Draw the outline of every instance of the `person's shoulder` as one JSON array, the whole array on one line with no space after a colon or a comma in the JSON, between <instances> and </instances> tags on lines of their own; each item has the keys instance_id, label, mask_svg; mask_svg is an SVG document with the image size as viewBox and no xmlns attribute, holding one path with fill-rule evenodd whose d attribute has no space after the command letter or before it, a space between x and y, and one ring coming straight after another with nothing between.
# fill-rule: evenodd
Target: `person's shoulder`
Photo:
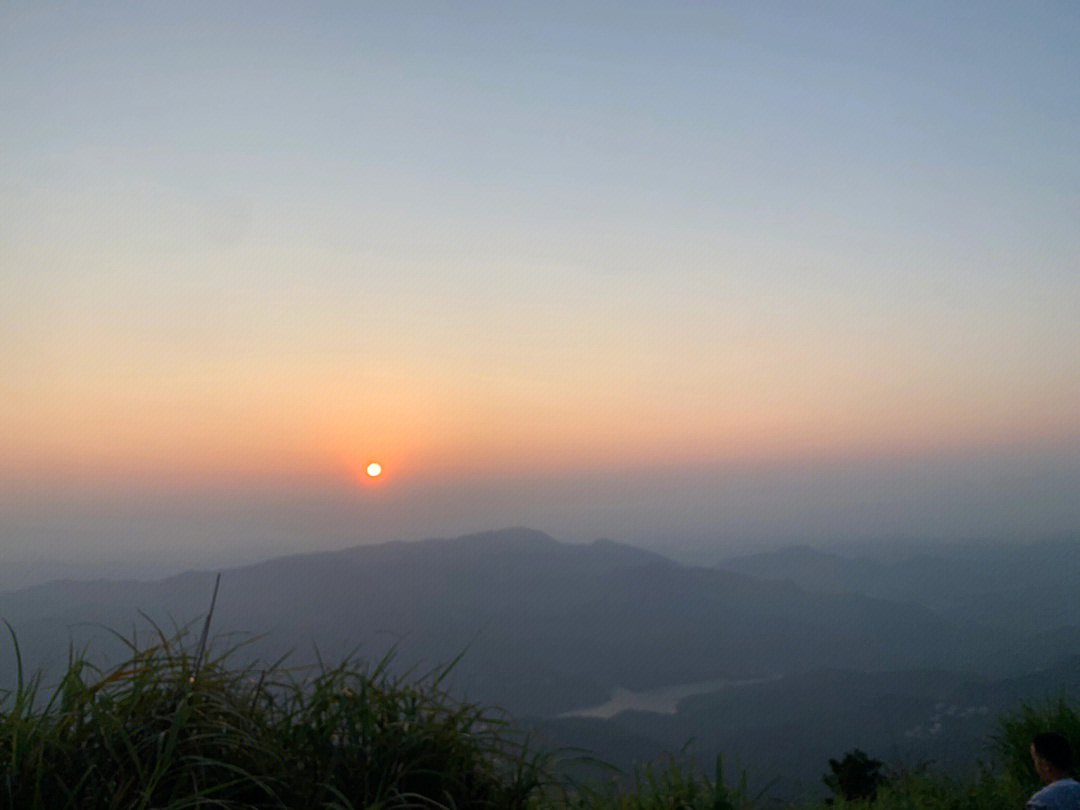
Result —
<instances>
[{"instance_id":1,"label":"person's shoulder","mask_svg":"<svg viewBox=\"0 0 1080 810\"><path fill-rule=\"evenodd\" d=\"M1025 806L1028 810L1080 810L1080 783L1070 777L1053 782L1034 794L1028 801Z\"/></svg>"}]
</instances>

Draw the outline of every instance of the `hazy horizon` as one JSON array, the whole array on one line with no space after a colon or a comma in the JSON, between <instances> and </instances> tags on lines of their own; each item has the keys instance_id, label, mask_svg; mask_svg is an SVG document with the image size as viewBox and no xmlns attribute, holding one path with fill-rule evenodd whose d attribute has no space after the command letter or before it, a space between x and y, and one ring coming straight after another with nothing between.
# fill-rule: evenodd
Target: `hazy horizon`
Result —
<instances>
[{"instance_id":1,"label":"hazy horizon","mask_svg":"<svg viewBox=\"0 0 1080 810\"><path fill-rule=\"evenodd\" d=\"M125 6L8 3L0 13L0 530L4 563L49 560L147 571L525 525L573 542L607 537L697 562L757 547L893 537L1024 540L1080 530L1080 82L1080 11L1064 4L916 3L900 6L604 3L452 6L258 3ZM363 474L371 460L383 464L378 480Z\"/></svg>"}]
</instances>

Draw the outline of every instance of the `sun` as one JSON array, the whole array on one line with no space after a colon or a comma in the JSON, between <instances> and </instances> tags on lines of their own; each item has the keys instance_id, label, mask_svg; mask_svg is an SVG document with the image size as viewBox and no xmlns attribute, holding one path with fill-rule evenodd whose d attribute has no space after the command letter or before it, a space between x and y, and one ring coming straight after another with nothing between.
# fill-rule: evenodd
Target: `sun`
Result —
<instances>
[{"instance_id":1,"label":"sun","mask_svg":"<svg viewBox=\"0 0 1080 810\"><path fill-rule=\"evenodd\" d=\"M367 475L372 478L375 478L381 475L382 471L382 467L379 463L373 462L367 465L366 470Z\"/></svg>"}]
</instances>

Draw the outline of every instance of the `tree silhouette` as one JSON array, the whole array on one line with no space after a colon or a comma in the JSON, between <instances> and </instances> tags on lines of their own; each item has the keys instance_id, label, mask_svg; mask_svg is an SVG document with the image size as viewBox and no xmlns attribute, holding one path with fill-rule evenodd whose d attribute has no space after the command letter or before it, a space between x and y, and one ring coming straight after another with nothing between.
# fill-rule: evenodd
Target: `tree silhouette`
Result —
<instances>
[{"instance_id":1,"label":"tree silhouette","mask_svg":"<svg viewBox=\"0 0 1080 810\"><path fill-rule=\"evenodd\" d=\"M867 754L857 748L846 753L842 760L830 759L829 764L831 772L823 777L823 782L837 795L849 801L865 799L872 801L876 798L878 788L888 782L881 770L882 762L869 758Z\"/></svg>"}]
</instances>

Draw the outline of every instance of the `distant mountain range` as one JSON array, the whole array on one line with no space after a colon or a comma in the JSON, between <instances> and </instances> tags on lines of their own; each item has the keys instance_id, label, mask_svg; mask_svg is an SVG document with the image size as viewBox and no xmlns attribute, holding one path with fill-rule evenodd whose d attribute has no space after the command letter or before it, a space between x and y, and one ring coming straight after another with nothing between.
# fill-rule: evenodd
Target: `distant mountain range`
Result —
<instances>
[{"instance_id":1,"label":"distant mountain range","mask_svg":"<svg viewBox=\"0 0 1080 810\"><path fill-rule=\"evenodd\" d=\"M225 572L213 624L217 633L246 632L266 634L254 649L270 657L294 648L300 661L308 660L313 645L330 658L358 647L364 655L378 659L393 647L402 667L436 667L464 654L454 673L455 684L472 699L501 704L514 713L553 714L603 699L614 686L645 688L724 677L741 678L788 673L829 666L879 669L941 661L961 642L954 628L927 609L855 594L814 593L728 571L681 566L655 554L610 541L568 546L530 529L515 529L454 539L385 544L288 557ZM156 582L56 582L0 596L0 614L15 626L31 661L67 647L68 632L85 639L88 622L122 631L139 622L139 610L165 625L196 620L208 607L213 573L194 572Z\"/></svg>"},{"instance_id":2,"label":"distant mountain range","mask_svg":"<svg viewBox=\"0 0 1080 810\"><path fill-rule=\"evenodd\" d=\"M1080 618L1080 606L1075 599L1049 602L1033 598L1021 617L1011 614L999 615L984 616L984 607L1005 601L1000 594L1038 594L1061 596L1065 586L1080 574L1080 536L1038 542L1002 544L933 544L895 559L880 559L869 553L869 544L841 554L802 545L724 560L718 567L761 579L789 581L804 589L825 592L855 592L887 599L914 601L937 610L961 610L972 618L989 619L993 624L1000 618L1038 621L1065 611L1075 620Z\"/></svg>"},{"instance_id":3,"label":"distant mountain range","mask_svg":"<svg viewBox=\"0 0 1080 810\"><path fill-rule=\"evenodd\" d=\"M954 624L975 634L992 633L999 641L983 650L984 661L968 661L970 668L1007 674L1050 664L1062 655L1062 649L1080 649L1080 537L1067 537L1038 542L1002 544L932 544L927 551L889 560L874 559L863 550L862 555L833 553L803 546L728 559L717 567L762 580L786 582L811 593L854 593L890 601L916 603Z\"/></svg>"},{"instance_id":4,"label":"distant mountain range","mask_svg":"<svg viewBox=\"0 0 1080 810\"><path fill-rule=\"evenodd\" d=\"M1078 542L960 549L888 561L799 547L727 560L715 568L684 566L650 552L607 540L572 546L527 528L460 537L368 546L286 557L223 572L213 623L214 634L260 634L237 655L272 659L292 649L294 664L339 658L353 650L372 662L391 652L398 671L424 672L458 659L448 681L462 697L503 707L554 741L588 747L591 741L618 762L672 748L693 736L702 745L758 751L758 768L777 750L807 767L785 766L791 778L825 768L822 758L858 744L933 754L940 729L960 716L968 733L984 733L990 708L1079 681L1080 613L1074 578L1079 571ZM128 634L152 621L166 628L201 620L208 607L215 573L191 572L159 581L58 581L0 595L0 616L12 623L29 665L62 666L70 640L97 655L122 655L122 645L101 627ZM674 715L627 711L609 720L557 716L607 701L617 687L635 691L721 680L761 680L756 684L722 687L683 701ZM0 690L14 681L12 645L0 643Z\"/></svg>"}]
</instances>

